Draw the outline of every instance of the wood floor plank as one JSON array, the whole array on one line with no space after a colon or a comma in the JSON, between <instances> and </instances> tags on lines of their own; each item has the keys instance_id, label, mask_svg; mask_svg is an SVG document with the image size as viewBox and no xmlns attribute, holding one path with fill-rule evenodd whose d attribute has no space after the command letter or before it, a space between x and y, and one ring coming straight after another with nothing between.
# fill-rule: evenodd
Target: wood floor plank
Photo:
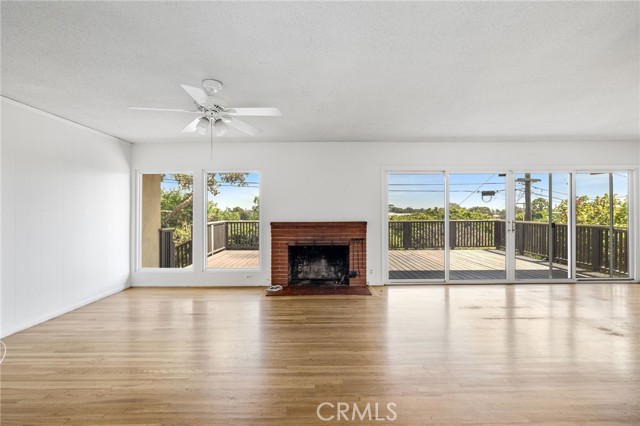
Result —
<instances>
[{"instance_id":1,"label":"wood floor plank","mask_svg":"<svg viewBox=\"0 0 640 426\"><path fill-rule=\"evenodd\" d=\"M117 294L4 339L9 350L0 370L0 424L6 425L162 425L166 426L213 425L421 425L637 425L640 421L640 286L635 284L532 285L373 287L374 297L264 297L264 288L133 288ZM355 404L396 403L396 421L320 421L315 412L322 402Z\"/></svg>"}]
</instances>

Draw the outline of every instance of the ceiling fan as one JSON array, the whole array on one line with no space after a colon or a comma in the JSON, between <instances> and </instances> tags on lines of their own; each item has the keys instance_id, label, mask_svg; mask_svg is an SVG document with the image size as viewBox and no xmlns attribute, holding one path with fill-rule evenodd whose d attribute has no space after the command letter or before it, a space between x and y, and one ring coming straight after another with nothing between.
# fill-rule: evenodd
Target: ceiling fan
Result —
<instances>
[{"instance_id":1,"label":"ceiling fan","mask_svg":"<svg viewBox=\"0 0 640 426\"><path fill-rule=\"evenodd\" d=\"M228 125L250 135L254 135L258 132L256 128L240 120L236 116L282 116L279 108L243 108L229 107L224 99L216 95L223 87L222 82L212 79L204 79L202 83L203 89L182 84L181 87L194 99L195 110L146 107L129 107L130 109L137 110L182 112L200 115L180 131L186 133L196 132L204 136L211 127L213 136L214 131L216 136L223 136L228 131Z\"/></svg>"}]
</instances>

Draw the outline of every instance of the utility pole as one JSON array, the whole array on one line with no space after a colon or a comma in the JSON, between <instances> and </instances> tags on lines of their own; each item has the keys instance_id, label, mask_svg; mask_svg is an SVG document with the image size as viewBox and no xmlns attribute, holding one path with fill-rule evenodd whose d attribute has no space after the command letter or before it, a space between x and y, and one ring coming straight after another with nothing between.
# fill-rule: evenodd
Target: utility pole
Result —
<instances>
[{"instance_id":1,"label":"utility pole","mask_svg":"<svg viewBox=\"0 0 640 426\"><path fill-rule=\"evenodd\" d=\"M532 179L530 173L525 173L523 178L517 178L516 182L524 183L525 206L524 211L524 221L532 221L532 213L531 190L532 186L530 185L534 182L539 182L541 179Z\"/></svg>"},{"instance_id":2,"label":"utility pole","mask_svg":"<svg viewBox=\"0 0 640 426\"><path fill-rule=\"evenodd\" d=\"M525 173L525 204L524 221L532 221L532 216L531 193L531 177L530 173Z\"/></svg>"}]
</instances>

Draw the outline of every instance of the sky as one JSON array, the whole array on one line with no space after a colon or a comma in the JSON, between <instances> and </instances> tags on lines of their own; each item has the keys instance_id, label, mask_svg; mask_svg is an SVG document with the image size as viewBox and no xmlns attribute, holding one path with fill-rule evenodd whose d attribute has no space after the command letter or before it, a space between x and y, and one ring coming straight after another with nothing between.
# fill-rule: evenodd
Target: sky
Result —
<instances>
[{"instance_id":1,"label":"sky","mask_svg":"<svg viewBox=\"0 0 640 426\"><path fill-rule=\"evenodd\" d=\"M246 178L247 186L240 186L233 184L222 183L218 189L219 193L218 195L214 196L210 193L208 195L208 200L216 203L218 207L223 210L227 208L231 209L238 206L244 209L252 209L254 198L259 195L260 177L258 173L249 173Z\"/></svg>"},{"instance_id":2,"label":"sky","mask_svg":"<svg viewBox=\"0 0 640 426\"><path fill-rule=\"evenodd\" d=\"M388 202L398 207L428 208L439 207L444 208L444 176L440 174L388 174ZM476 173L470 174L450 173L450 201L467 208L477 206L483 206L499 210L505 209L506 177L489 173ZM609 182L608 173L597 174L577 173L576 178L576 195L587 195L591 198L608 192ZM553 204L556 205L568 197L569 175L565 173L557 173L552 175ZM549 175L545 173L532 173L532 199L541 197L547 199L549 195ZM614 192L621 196L628 196L627 174L615 172L614 177ZM516 204L524 206L524 182L516 182ZM496 191L494 196L485 195L483 200L482 191ZM519 173L514 177L523 179L526 175Z\"/></svg>"}]
</instances>

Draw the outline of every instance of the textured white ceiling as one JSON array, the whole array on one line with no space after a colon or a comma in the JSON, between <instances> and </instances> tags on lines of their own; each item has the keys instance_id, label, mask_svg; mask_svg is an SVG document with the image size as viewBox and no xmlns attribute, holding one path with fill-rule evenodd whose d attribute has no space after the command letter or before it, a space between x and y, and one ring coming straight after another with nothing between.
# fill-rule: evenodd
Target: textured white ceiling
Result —
<instances>
[{"instance_id":1,"label":"textured white ceiling","mask_svg":"<svg viewBox=\"0 0 640 426\"><path fill-rule=\"evenodd\" d=\"M276 141L572 140L639 139L639 2L311 2L1 2L2 64L1 95L133 142L178 141L205 137L178 133L193 117L186 114L128 110L127 105L190 108L192 102L178 84L199 85L203 78L217 78L225 84L222 94L234 107L275 106L282 110L282 118L251 117L244 119L263 131L251 140ZM230 130L230 141L249 138Z\"/></svg>"}]
</instances>

